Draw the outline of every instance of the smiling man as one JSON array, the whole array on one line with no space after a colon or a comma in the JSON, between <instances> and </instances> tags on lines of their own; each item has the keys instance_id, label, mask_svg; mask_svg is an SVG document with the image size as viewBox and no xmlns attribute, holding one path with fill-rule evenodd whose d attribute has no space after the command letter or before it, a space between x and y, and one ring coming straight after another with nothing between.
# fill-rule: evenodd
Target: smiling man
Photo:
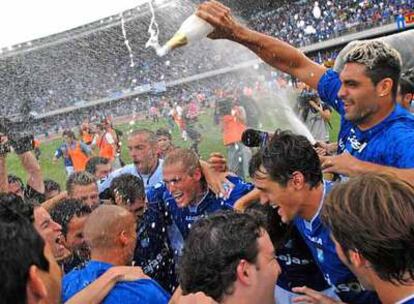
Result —
<instances>
[{"instance_id":1,"label":"smiling man","mask_svg":"<svg viewBox=\"0 0 414 304\"><path fill-rule=\"evenodd\" d=\"M335 172L343 175L352 176L367 172L388 172L394 174L407 181L414 182L414 149L410 148L414 145L414 117L395 102L401 70L401 59L397 51L386 44L378 40L365 41L357 45L348 52L345 57L345 66L340 75L333 70L329 70L308 58L298 49L278 39L249 29L236 21L231 14L231 10L215 0L201 4L197 12L198 16L213 25L215 29L208 37L215 39L228 39L243 45L250 49L271 66L295 77L317 90L322 100L337 111L341 116L341 127L339 135L339 155L324 158L323 166L327 172Z\"/></svg>"},{"instance_id":2,"label":"smiling man","mask_svg":"<svg viewBox=\"0 0 414 304\"><path fill-rule=\"evenodd\" d=\"M378 294L382 303L387 304L395 303L404 304L414 304L414 188L408 184L392 176L376 174L369 174L351 179L346 183L340 185L333 190L328 197L321 213L323 221L331 230L339 257L356 275L367 289L375 290Z\"/></svg>"},{"instance_id":3,"label":"smiling man","mask_svg":"<svg viewBox=\"0 0 414 304\"><path fill-rule=\"evenodd\" d=\"M163 164L163 179L164 183L149 190L147 194L149 206L160 205L159 210L165 210L165 216L170 224L168 228L168 233L171 245L174 250L175 256L180 255L184 240L187 236L192 224L199 219L219 210L226 210L233 209L234 202L252 189L252 185L243 181L238 177L229 175L227 178L234 186L224 197L217 197L209 188L203 174L198 156L192 151L188 149L176 149L168 154Z\"/></svg>"},{"instance_id":4,"label":"smiling man","mask_svg":"<svg viewBox=\"0 0 414 304\"><path fill-rule=\"evenodd\" d=\"M271 141L261 153L262 164L253 175L255 186L260 191L261 201L268 202L277 208L283 222L288 223L293 221L297 229L304 239L312 254L313 258L318 265L329 285L333 287L338 296L347 303L379 303L376 294L364 291L357 279L347 267L340 260L335 251L335 246L330 237L330 232L320 221L320 210L323 205L325 195L331 188L330 184L323 181L319 158L309 141L304 137L286 131L280 132L276 131Z\"/></svg>"}]
</instances>

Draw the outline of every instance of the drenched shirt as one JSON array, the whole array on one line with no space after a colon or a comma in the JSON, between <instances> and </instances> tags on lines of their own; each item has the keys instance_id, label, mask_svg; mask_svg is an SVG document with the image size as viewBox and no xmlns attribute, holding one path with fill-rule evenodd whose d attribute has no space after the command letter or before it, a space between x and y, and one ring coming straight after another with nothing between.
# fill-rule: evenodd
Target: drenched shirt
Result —
<instances>
[{"instance_id":1,"label":"drenched shirt","mask_svg":"<svg viewBox=\"0 0 414 304\"><path fill-rule=\"evenodd\" d=\"M150 279L138 279L140 280L132 281L118 282L107 295L102 302L104 304L113 304L117 303L128 304L142 303L151 304L167 304L171 296L154 281ZM71 272L63 277L62 284L62 302L64 303L72 297L97 279L113 265L107 263L91 260L84 268L71 271Z\"/></svg>"},{"instance_id":2,"label":"drenched shirt","mask_svg":"<svg viewBox=\"0 0 414 304\"><path fill-rule=\"evenodd\" d=\"M337 72L329 69L321 78L318 85L318 92L321 99L336 110L341 116L341 126L338 138L338 154L346 151L358 159L386 166L390 166L398 168L414 168L414 116L397 104L391 114L378 124L366 130L361 130L353 123L345 119L344 102L337 96L342 83Z\"/></svg>"}]
</instances>

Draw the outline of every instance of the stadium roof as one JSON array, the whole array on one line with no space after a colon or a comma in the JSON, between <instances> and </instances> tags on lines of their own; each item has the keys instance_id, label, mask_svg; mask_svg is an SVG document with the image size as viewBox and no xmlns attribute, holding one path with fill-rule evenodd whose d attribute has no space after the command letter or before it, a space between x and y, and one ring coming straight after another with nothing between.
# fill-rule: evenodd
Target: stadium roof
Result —
<instances>
[{"instance_id":1,"label":"stadium roof","mask_svg":"<svg viewBox=\"0 0 414 304\"><path fill-rule=\"evenodd\" d=\"M58 1L54 0L29 1L25 0L15 0L11 1L2 1L0 7L0 48L8 47L75 28L80 26L121 12L135 7L147 1L143 0L102 1L96 0L62 0Z\"/></svg>"}]
</instances>

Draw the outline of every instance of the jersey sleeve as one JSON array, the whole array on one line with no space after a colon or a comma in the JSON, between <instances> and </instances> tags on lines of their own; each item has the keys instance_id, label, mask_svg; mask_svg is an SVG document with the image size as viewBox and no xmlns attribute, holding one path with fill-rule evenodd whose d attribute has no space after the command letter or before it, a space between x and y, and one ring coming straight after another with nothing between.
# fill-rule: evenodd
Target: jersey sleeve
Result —
<instances>
[{"instance_id":1,"label":"jersey sleeve","mask_svg":"<svg viewBox=\"0 0 414 304\"><path fill-rule=\"evenodd\" d=\"M327 70L325 74L321 78L318 84L318 93L321 99L325 103L330 106L342 115L344 114L343 101L337 96L341 86L341 82L339 78L339 74L333 70Z\"/></svg>"},{"instance_id":2,"label":"jersey sleeve","mask_svg":"<svg viewBox=\"0 0 414 304\"><path fill-rule=\"evenodd\" d=\"M234 188L230 190L230 194L228 198L225 202L228 205L233 206L237 200L246 194L250 192L254 188L253 184L245 182L241 179L242 178L232 176L228 176L227 178L234 186Z\"/></svg>"}]
</instances>

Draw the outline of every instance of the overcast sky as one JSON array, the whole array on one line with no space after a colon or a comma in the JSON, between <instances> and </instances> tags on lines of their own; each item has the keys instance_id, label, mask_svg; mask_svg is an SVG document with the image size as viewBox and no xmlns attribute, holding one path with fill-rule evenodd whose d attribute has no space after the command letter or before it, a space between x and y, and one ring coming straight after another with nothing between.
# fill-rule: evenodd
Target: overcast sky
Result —
<instances>
[{"instance_id":1,"label":"overcast sky","mask_svg":"<svg viewBox=\"0 0 414 304\"><path fill-rule=\"evenodd\" d=\"M135 7L146 0L44 0L0 0L0 48L6 47L39 38L71 29L123 11Z\"/></svg>"}]
</instances>

